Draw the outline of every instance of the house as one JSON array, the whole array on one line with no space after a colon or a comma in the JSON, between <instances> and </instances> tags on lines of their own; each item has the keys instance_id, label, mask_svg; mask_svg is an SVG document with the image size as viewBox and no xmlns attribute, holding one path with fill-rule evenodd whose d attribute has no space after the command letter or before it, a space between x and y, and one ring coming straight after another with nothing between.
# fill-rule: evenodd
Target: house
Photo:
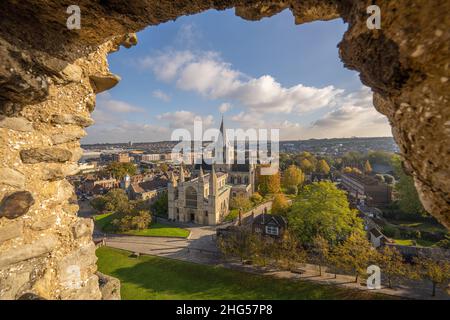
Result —
<instances>
[{"instance_id":1,"label":"house","mask_svg":"<svg viewBox=\"0 0 450 320\"><path fill-rule=\"evenodd\" d=\"M369 235L369 239L371 243L374 248L377 248L384 245L386 243L390 242L390 240L376 228L371 228L368 233Z\"/></svg>"},{"instance_id":2,"label":"house","mask_svg":"<svg viewBox=\"0 0 450 320\"><path fill-rule=\"evenodd\" d=\"M343 189L347 190L348 194L359 202L361 200L365 200L366 205L377 207L382 207L388 205L392 200L392 186L385 184L370 176L362 175L354 173L344 173L341 177L341 184Z\"/></svg>"},{"instance_id":3,"label":"house","mask_svg":"<svg viewBox=\"0 0 450 320\"><path fill-rule=\"evenodd\" d=\"M261 235L274 237L281 238L286 230L287 226L287 222L284 217L277 215L263 213L255 217L252 222L252 230L253 232Z\"/></svg>"}]
</instances>

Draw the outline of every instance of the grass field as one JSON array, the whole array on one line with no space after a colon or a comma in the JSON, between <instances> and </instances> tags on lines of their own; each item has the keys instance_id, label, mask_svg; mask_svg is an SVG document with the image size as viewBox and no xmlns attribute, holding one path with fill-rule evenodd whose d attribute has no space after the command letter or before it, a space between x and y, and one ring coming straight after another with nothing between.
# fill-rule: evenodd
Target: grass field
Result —
<instances>
[{"instance_id":1,"label":"grass field","mask_svg":"<svg viewBox=\"0 0 450 320\"><path fill-rule=\"evenodd\" d=\"M160 223L152 223L150 228L141 230L133 230L126 232L121 233L123 234L144 236L174 237L178 237L185 238L189 236L189 230L168 225ZM113 232L111 227L111 223L114 218L114 215L110 213L104 214L95 216L95 222L98 228L105 232Z\"/></svg>"},{"instance_id":2,"label":"grass field","mask_svg":"<svg viewBox=\"0 0 450 320\"><path fill-rule=\"evenodd\" d=\"M121 280L121 291L122 299L157 300L171 299L175 300L186 299L322 299L363 299L386 298L386 296L371 294L355 290L351 290L330 286L316 284L305 281L296 281L246 273L232 270L217 266L202 265L153 256L142 256L138 258L129 258L130 252L106 247L100 247L97 251L99 271L117 278Z\"/></svg>"},{"instance_id":3,"label":"grass field","mask_svg":"<svg viewBox=\"0 0 450 320\"><path fill-rule=\"evenodd\" d=\"M419 239L415 240L407 239L394 239L395 243L400 245L409 246L413 246L415 245L423 247L429 247L433 245L435 243L430 241Z\"/></svg>"}]
</instances>

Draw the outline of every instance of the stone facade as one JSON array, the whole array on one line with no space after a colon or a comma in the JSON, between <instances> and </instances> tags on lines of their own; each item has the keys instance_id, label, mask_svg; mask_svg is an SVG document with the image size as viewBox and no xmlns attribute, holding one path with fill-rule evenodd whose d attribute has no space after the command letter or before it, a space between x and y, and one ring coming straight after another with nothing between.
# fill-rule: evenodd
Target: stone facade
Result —
<instances>
[{"instance_id":1,"label":"stone facade","mask_svg":"<svg viewBox=\"0 0 450 320\"><path fill-rule=\"evenodd\" d=\"M73 232L80 219L76 215L78 208L72 201L74 191L64 177L74 173L77 161L81 155L79 140L84 134L83 128L92 124L90 114L95 106L95 95L115 85L121 79L109 72L106 57L109 52L116 50L121 42L126 48L137 43L134 33L146 27L210 9L222 10L235 7L237 15L249 20L256 20L273 15L285 9L291 10L297 24L318 20L326 20L342 17L349 26L339 47L339 53L346 67L360 72L360 79L374 91L374 104L378 111L386 115L392 125L394 137L400 147L405 169L413 176L424 207L450 229L450 128L449 87L450 2L446 0L427 1L387 0L375 1L382 11L382 29L368 30L366 24L366 9L373 1L339 0L248 0L211 1L207 0L160 0L94 2L87 0L77 0L82 16L82 29L69 31L66 26L67 6L50 1L25 1L3 0L0 4L0 232L3 236L0 241L0 299L40 296L49 299L76 298L100 299L101 295L90 234L76 238ZM68 271L79 275L77 284L68 280Z\"/></svg>"},{"instance_id":2,"label":"stone facade","mask_svg":"<svg viewBox=\"0 0 450 320\"><path fill-rule=\"evenodd\" d=\"M203 170L200 168L198 177L186 181L183 167L180 171L180 179L178 182L173 176L168 188L168 217L173 220L183 222L190 222L207 225L218 225L229 212L229 203L231 186L227 184L228 175L222 172L216 173L214 166L210 174L203 174Z\"/></svg>"}]
</instances>

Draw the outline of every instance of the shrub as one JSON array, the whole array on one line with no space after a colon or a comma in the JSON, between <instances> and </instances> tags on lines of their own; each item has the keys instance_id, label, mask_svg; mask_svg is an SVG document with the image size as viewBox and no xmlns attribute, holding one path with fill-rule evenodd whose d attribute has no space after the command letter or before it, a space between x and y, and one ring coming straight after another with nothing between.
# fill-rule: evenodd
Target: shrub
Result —
<instances>
[{"instance_id":1,"label":"shrub","mask_svg":"<svg viewBox=\"0 0 450 320\"><path fill-rule=\"evenodd\" d=\"M286 189L287 194L291 194L296 195L298 192L298 187L296 186L291 186L287 187L287 191Z\"/></svg>"}]
</instances>

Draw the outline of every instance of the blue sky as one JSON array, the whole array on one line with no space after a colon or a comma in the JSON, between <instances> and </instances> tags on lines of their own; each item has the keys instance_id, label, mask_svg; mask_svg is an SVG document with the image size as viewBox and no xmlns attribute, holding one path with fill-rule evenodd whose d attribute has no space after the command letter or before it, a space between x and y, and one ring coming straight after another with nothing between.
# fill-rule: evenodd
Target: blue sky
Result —
<instances>
[{"instance_id":1,"label":"blue sky","mask_svg":"<svg viewBox=\"0 0 450 320\"><path fill-rule=\"evenodd\" d=\"M234 15L234 10L218 11L211 10L197 15L180 17L176 21L146 28L138 34L138 45L129 49L122 48L108 57L111 71L122 78L118 85L106 93L97 96L97 107L93 114L96 124L88 130L84 143L100 142L149 141L168 140L174 128L191 128L194 118L202 118L205 127L218 127L222 111L227 127L242 128L279 128L281 139L298 139L361 136L386 136L391 135L387 120L373 109L370 89L362 86L356 72L345 69L339 58L337 45L347 27L341 20L295 25L293 16L289 10L257 22L246 21Z\"/></svg>"}]
</instances>

